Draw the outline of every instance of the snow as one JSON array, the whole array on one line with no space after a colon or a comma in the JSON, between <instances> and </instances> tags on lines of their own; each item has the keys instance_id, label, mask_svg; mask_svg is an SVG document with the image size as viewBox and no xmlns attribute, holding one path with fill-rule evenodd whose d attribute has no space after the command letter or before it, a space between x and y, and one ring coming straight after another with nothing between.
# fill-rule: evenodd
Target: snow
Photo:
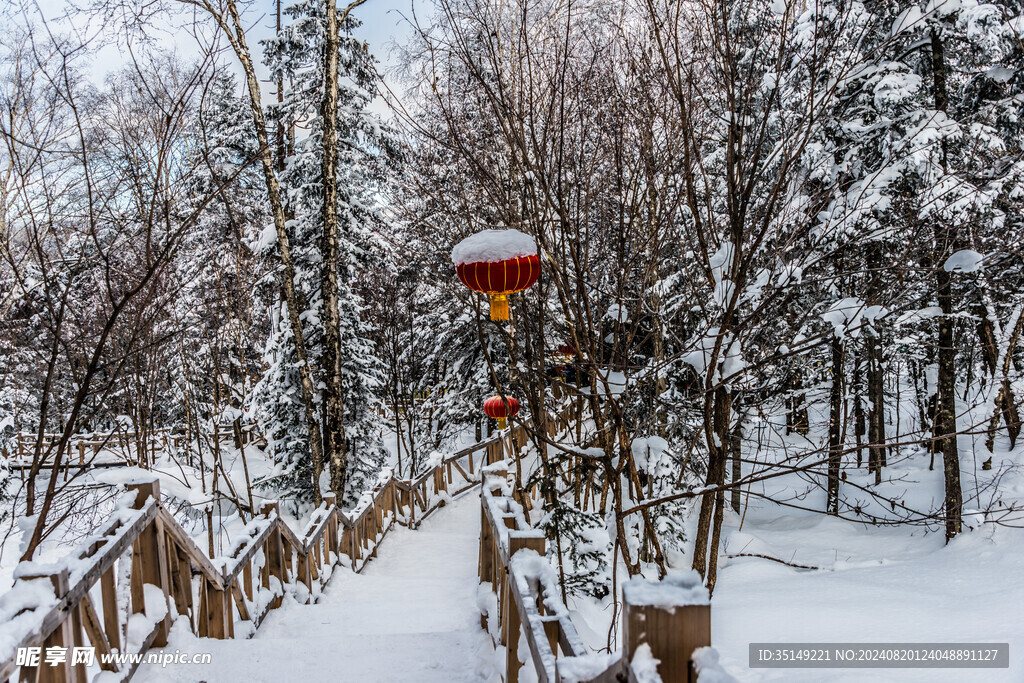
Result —
<instances>
[{"instance_id":1,"label":"snow","mask_svg":"<svg viewBox=\"0 0 1024 683\"><path fill-rule=\"evenodd\" d=\"M904 31L916 29L922 24L923 14L920 8L916 5L911 5L899 15L895 21L890 31L890 36L895 36Z\"/></svg>"},{"instance_id":2,"label":"snow","mask_svg":"<svg viewBox=\"0 0 1024 683\"><path fill-rule=\"evenodd\" d=\"M731 301L735 292L735 285L730 279L723 279L715 285L712 296L712 299L717 306L722 309L726 309L728 305Z\"/></svg>"},{"instance_id":3,"label":"snow","mask_svg":"<svg viewBox=\"0 0 1024 683\"><path fill-rule=\"evenodd\" d=\"M660 661L653 656L650 646L646 643L642 643L636 650L631 661L631 667L638 683L662 683L662 680L657 671L657 667Z\"/></svg>"},{"instance_id":4,"label":"snow","mask_svg":"<svg viewBox=\"0 0 1024 683\"><path fill-rule=\"evenodd\" d=\"M17 583L15 588L0 595L0 661L5 661L14 657L16 648L24 636L34 628L57 602L51 581L47 578L24 580Z\"/></svg>"},{"instance_id":5,"label":"snow","mask_svg":"<svg viewBox=\"0 0 1024 683\"><path fill-rule=\"evenodd\" d=\"M604 368L597 371L597 378L596 383L598 395L611 395L615 396L622 395L626 390L628 383L625 373ZM580 393L585 394L591 393L589 387L580 387Z\"/></svg>"},{"instance_id":6,"label":"snow","mask_svg":"<svg viewBox=\"0 0 1024 683\"><path fill-rule=\"evenodd\" d=\"M264 254L269 252L270 248L274 246L277 242L277 237L276 226L272 223L265 226L252 246L253 251L258 254Z\"/></svg>"},{"instance_id":7,"label":"snow","mask_svg":"<svg viewBox=\"0 0 1024 683\"><path fill-rule=\"evenodd\" d=\"M964 249L954 253L944 262L943 269L947 272L958 272L971 273L976 271L981 268L985 257L984 255L969 249Z\"/></svg>"},{"instance_id":8,"label":"snow","mask_svg":"<svg viewBox=\"0 0 1024 683\"><path fill-rule=\"evenodd\" d=\"M589 681L606 671L615 662L619 655L618 653L596 653L575 657L564 657L559 659L557 665L561 683L579 683L583 681Z\"/></svg>"},{"instance_id":9,"label":"snow","mask_svg":"<svg viewBox=\"0 0 1024 683\"><path fill-rule=\"evenodd\" d=\"M833 303L820 317L826 322L832 324L834 333L837 337L842 338L848 335L858 337L865 324L873 324L877 319L888 315L889 311L884 306L873 305L869 306L862 300L856 297L847 297Z\"/></svg>"},{"instance_id":10,"label":"snow","mask_svg":"<svg viewBox=\"0 0 1024 683\"><path fill-rule=\"evenodd\" d=\"M1004 83L1008 82L1012 79L1016 72L1003 66L998 65L991 67L985 72L987 76L997 83Z\"/></svg>"},{"instance_id":11,"label":"snow","mask_svg":"<svg viewBox=\"0 0 1024 683\"><path fill-rule=\"evenodd\" d=\"M714 254L709 257L709 264L715 284L722 282L732 263L734 256L734 245L730 242L723 242L719 247Z\"/></svg>"},{"instance_id":12,"label":"snow","mask_svg":"<svg viewBox=\"0 0 1024 683\"><path fill-rule=\"evenodd\" d=\"M175 624L165 651L208 652L213 656L211 665L142 666L133 679L137 682L210 681L273 682L315 680L438 683L495 680L493 647L479 623L477 569L480 500L469 493L425 520L417 530L395 528L361 575L338 570L315 605L303 605L286 596L284 607L271 612L252 640L226 640L198 639L189 632L186 624Z\"/></svg>"},{"instance_id":13,"label":"snow","mask_svg":"<svg viewBox=\"0 0 1024 683\"><path fill-rule=\"evenodd\" d=\"M719 653L713 647L707 646L694 650L691 658L697 674L697 683L738 683L737 679L727 673L722 667L719 661Z\"/></svg>"},{"instance_id":14,"label":"snow","mask_svg":"<svg viewBox=\"0 0 1024 683\"><path fill-rule=\"evenodd\" d=\"M620 304L617 303L610 305L604 317L619 323L625 323L629 321L629 314L627 309Z\"/></svg>"},{"instance_id":15,"label":"snow","mask_svg":"<svg viewBox=\"0 0 1024 683\"><path fill-rule=\"evenodd\" d=\"M456 266L460 265L479 262L496 262L526 256L537 255L535 239L519 231L510 229L506 230L499 230L487 229L469 236L457 244L451 252L451 259Z\"/></svg>"},{"instance_id":16,"label":"snow","mask_svg":"<svg viewBox=\"0 0 1024 683\"><path fill-rule=\"evenodd\" d=\"M657 607L672 612L677 607L693 605L710 605L710 598L708 592L696 570L683 571L670 569L662 581L654 581L637 576L626 581L623 586L623 594L630 604L637 606L648 606Z\"/></svg>"}]
</instances>

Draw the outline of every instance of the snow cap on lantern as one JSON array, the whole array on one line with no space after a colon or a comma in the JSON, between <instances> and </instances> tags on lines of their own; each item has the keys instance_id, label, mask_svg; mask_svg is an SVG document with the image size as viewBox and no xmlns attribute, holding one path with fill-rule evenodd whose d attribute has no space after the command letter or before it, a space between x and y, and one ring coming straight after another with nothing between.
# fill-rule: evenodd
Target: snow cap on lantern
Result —
<instances>
[{"instance_id":1,"label":"snow cap on lantern","mask_svg":"<svg viewBox=\"0 0 1024 683\"><path fill-rule=\"evenodd\" d=\"M527 289L537 281L540 273L540 263L534 239L518 230L492 230L488 229L472 235L463 240L454 247L451 254L459 278L469 289L490 295L490 311L492 320L509 320L507 295Z\"/></svg>"},{"instance_id":2,"label":"snow cap on lantern","mask_svg":"<svg viewBox=\"0 0 1024 683\"><path fill-rule=\"evenodd\" d=\"M490 417L498 420L499 429L505 429L507 418L514 416L518 413L520 407L519 403L515 398L509 397L494 396L487 399L483 404L484 412Z\"/></svg>"}]
</instances>

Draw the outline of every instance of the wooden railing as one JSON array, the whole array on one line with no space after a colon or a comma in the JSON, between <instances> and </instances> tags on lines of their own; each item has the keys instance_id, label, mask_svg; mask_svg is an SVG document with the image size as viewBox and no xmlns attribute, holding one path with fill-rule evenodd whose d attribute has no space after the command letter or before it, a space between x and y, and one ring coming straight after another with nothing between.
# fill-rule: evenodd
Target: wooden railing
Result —
<instances>
[{"instance_id":1,"label":"wooden railing","mask_svg":"<svg viewBox=\"0 0 1024 683\"><path fill-rule=\"evenodd\" d=\"M139 653L166 645L173 617L186 618L196 636L217 638L250 637L270 611L280 606L287 592L301 602L315 602L338 564L360 572L394 523L415 528L431 512L480 481L482 469L522 446L522 430L510 430L445 458L413 480L401 481L388 474L349 515L341 511L328 495L300 534L295 534L281 518L276 504L269 503L247 525L227 557L209 558L160 502L159 483L152 481L129 486L133 494L91 540L60 565L19 564L14 587L0 598L0 649L0 677L4 681L20 670L19 680L85 682L86 664L74 663L70 653L66 661L53 666L41 661L17 661L18 648L34 648L37 656L51 648L94 647L98 659L113 652ZM130 679L137 665L104 664L122 680Z\"/></svg>"},{"instance_id":2,"label":"wooden railing","mask_svg":"<svg viewBox=\"0 0 1024 683\"><path fill-rule=\"evenodd\" d=\"M77 466L85 466L89 455L96 456L103 449L122 456L125 464L132 464L125 455L134 454L134 460L138 462L140 451L146 454L154 455L171 447L176 451L195 438L195 434L165 428L144 432L129 432L121 431L80 435L72 437L67 448L69 456L66 464L76 464L69 461L77 459ZM208 437L223 442L240 436L242 445L261 442L263 438L255 424L240 425L237 436L233 425L215 425L213 434ZM30 460L40 439L38 435L20 432L14 438L13 448L0 450L0 457L19 461ZM41 438L41 452L46 456L59 442L61 435L48 433Z\"/></svg>"},{"instance_id":3,"label":"wooden railing","mask_svg":"<svg viewBox=\"0 0 1024 683\"><path fill-rule=\"evenodd\" d=\"M518 683L521 668L526 664L535 670L538 683L590 683L637 682L637 674L632 665L637 652L646 647L657 662L657 671L663 683L692 683L698 679L690 658L696 649L710 645L710 605L697 574L672 574L663 581L650 581L633 577L623 586L622 651L611 655L589 653L581 639L560 596L556 572L545 556L546 540L543 532L531 528L523 506L516 500L509 482L507 463L500 462L485 468L481 492L482 514L479 561L479 581L490 590L493 599L481 617L481 626L489 632L496 646L505 646L504 683ZM531 656L527 663L519 660L519 638L524 637Z\"/></svg>"}]
</instances>

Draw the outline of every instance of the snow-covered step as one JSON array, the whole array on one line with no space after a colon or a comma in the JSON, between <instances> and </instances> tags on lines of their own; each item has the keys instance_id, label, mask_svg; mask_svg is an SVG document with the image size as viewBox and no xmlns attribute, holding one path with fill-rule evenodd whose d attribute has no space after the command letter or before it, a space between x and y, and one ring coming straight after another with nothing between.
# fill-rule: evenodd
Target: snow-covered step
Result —
<instances>
[{"instance_id":1,"label":"snow-covered step","mask_svg":"<svg viewBox=\"0 0 1024 683\"><path fill-rule=\"evenodd\" d=\"M481 630L475 598L480 503L472 491L426 520L418 529L396 528L361 575L339 569L316 605L289 604L270 614L253 639L219 640L199 639L176 627L164 652L211 653L211 664L144 665L132 680L148 682L164 681L270 683L330 680L340 683L361 681L439 683L482 680L480 665L491 652L488 636Z\"/></svg>"}]
</instances>

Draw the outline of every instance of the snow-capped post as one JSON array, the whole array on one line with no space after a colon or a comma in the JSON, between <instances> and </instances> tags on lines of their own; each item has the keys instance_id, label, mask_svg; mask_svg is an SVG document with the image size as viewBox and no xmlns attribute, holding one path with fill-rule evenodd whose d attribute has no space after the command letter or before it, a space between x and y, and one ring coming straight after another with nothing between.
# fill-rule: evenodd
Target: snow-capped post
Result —
<instances>
[{"instance_id":1,"label":"snow-capped post","mask_svg":"<svg viewBox=\"0 0 1024 683\"><path fill-rule=\"evenodd\" d=\"M502 636L506 649L506 670L505 683L519 683L519 672L523 665L519 657L519 644L522 628L522 623L513 593L515 588L509 585L512 575L510 571L501 572L502 589L500 593L504 601L501 611L504 615ZM533 530L510 530L508 534L508 550L509 562L519 550L534 550L540 558L544 558L546 551L546 539L543 533Z\"/></svg>"},{"instance_id":2,"label":"snow-capped post","mask_svg":"<svg viewBox=\"0 0 1024 683\"><path fill-rule=\"evenodd\" d=\"M693 570L688 572L670 571L664 580L658 581L635 577L624 583L622 623L625 659L635 666L641 660L658 659L657 670L663 683L695 683L696 675L690 658L695 649L711 645L710 610L710 598L699 574Z\"/></svg>"},{"instance_id":3,"label":"snow-capped post","mask_svg":"<svg viewBox=\"0 0 1024 683\"><path fill-rule=\"evenodd\" d=\"M43 663L38 667L21 666L20 681L61 681L65 683L84 683L88 680L84 664L72 666L66 661L53 665ZM79 611L76 605L70 613L41 644L42 652L46 653L50 648L64 648L69 651L74 647L83 645L80 634ZM55 597L59 599L64 598L70 590L70 574L66 567L52 573L42 574L16 574L18 581L31 581L45 578L51 581Z\"/></svg>"},{"instance_id":4,"label":"snow-capped post","mask_svg":"<svg viewBox=\"0 0 1024 683\"><path fill-rule=\"evenodd\" d=\"M492 584L492 590L497 591L495 561L496 549L493 531L489 522L486 506L486 498L483 491L499 492L506 483L508 476L507 464L499 461L493 464L488 463L481 469L481 499L482 509L479 559L479 579L481 584ZM486 621L482 625L486 630Z\"/></svg>"},{"instance_id":5,"label":"snow-capped post","mask_svg":"<svg viewBox=\"0 0 1024 683\"><path fill-rule=\"evenodd\" d=\"M146 605L144 585L149 584L156 586L162 591L164 603L162 618L152 645L158 647L166 646L168 633L171 625L169 595L170 587L169 568L166 550L167 546L162 524L158 518L147 525L135 540L134 553L138 554L139 560L137 566L133 560L133 572L141 572L140 580L133 579L131 583L131 601L133 613L145 613L152 616ZM148 481L127 486L137 494L133 506L139 510L151 499L160 502L160 489L159 480ZM162 611L154 606L153 610Z\"/></svg>"},{"instance_id":6,"label":"snow-capped post","mask_svg":"<svg viewBox=\"0 0 1024 683\"><path fill-rule=\"evenodd\" d=\"M266 559L262 571L262 584L264 588L271 589L270 578L275 577L278 581L278 594L273 597L270 603L270 609L276 609L281 605L283 592L286 579L285 572L285 562L283 541L279 528L268 536L264 551ZM279 507L277 502L265 503L261 510L261 514L267 517L276 516L279 520Z\"/></svg>"},{"instance_id":7,"label":"snow-capped post","mask_svg":"<svg viewBox=\"0 0 1024 683\"><path fill-rule=\"evenodd\" d=\"M338 520L335 511L330 509L336 507L336 495L333 493L323 495L323 501L331 517L327 525L325 544L328 551L328 558L331 551L340 557L340 550L338 536Z\"/></svg>"},{"instance_id":8,"label":"snow-capped post","mask_svg":"<svg viewBox=\"0 0 1024 683\"><path fill-rule=\"evenodd\" d=\"M496 321L507 321L509 317L507 295L526 290L536 282L540 273L540 262L534 239L524 233L510 229L506 230L485 230L467 237L455 246L450 254L459 278L469 289L490 295L490 318Z\"/></svg>"}]
</instances>

